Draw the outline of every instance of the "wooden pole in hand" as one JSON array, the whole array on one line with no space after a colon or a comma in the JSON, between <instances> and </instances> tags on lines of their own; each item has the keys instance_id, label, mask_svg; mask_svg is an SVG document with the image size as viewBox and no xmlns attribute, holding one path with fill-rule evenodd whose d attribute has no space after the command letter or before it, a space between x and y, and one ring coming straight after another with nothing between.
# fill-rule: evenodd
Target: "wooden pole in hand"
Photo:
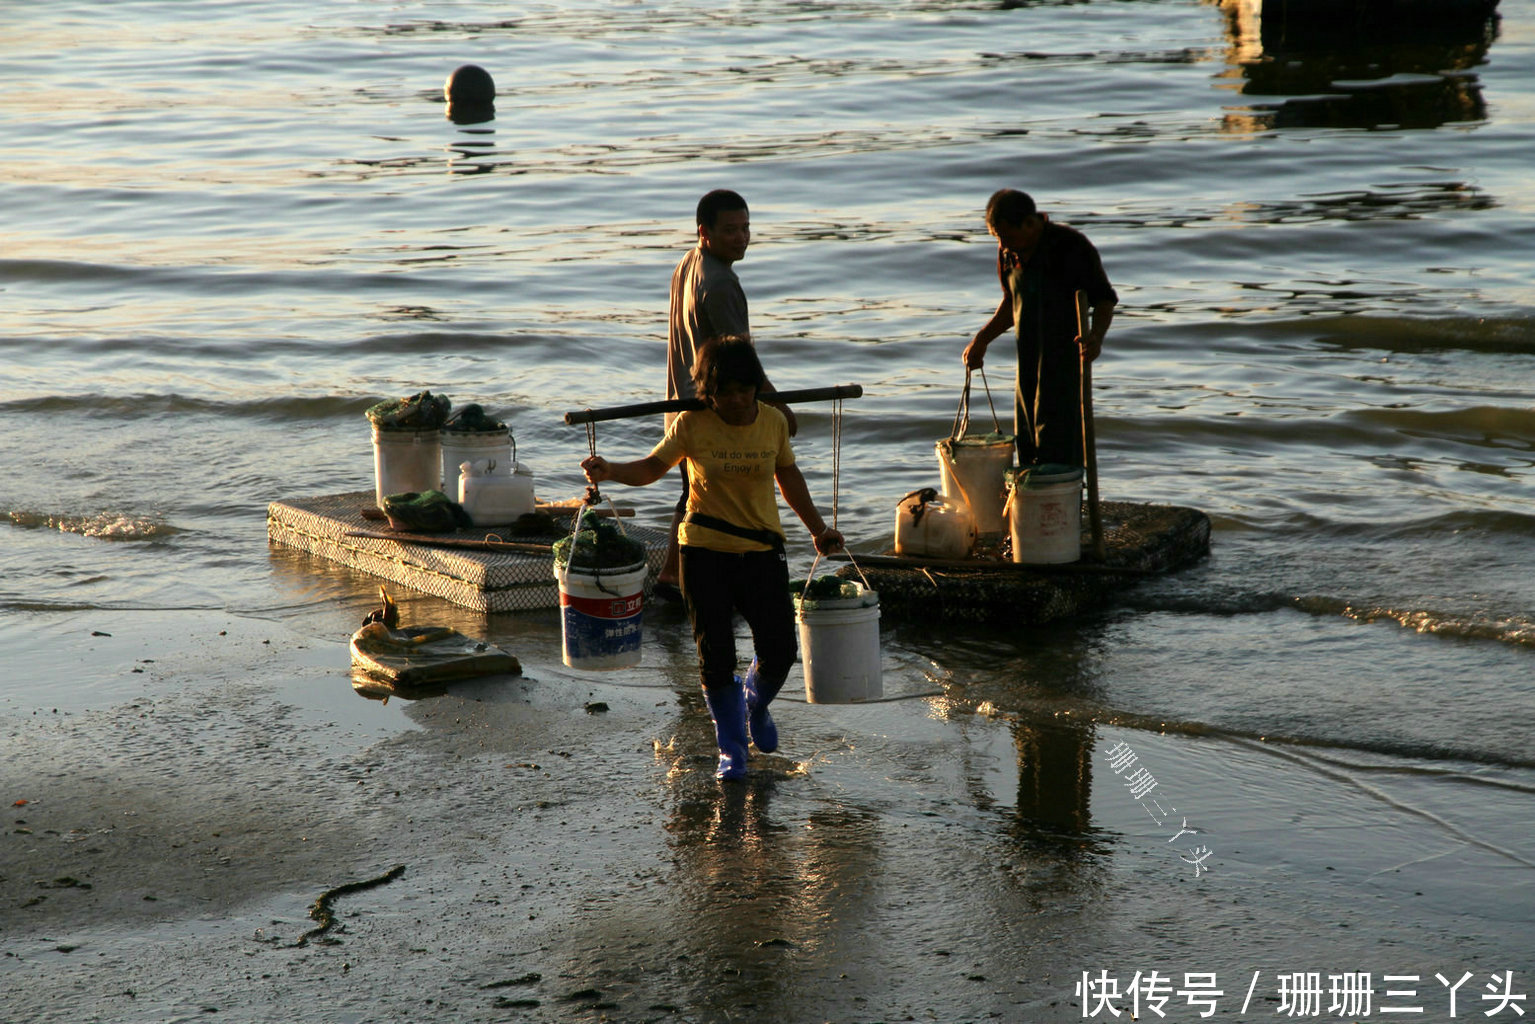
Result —
<instances>
[{"instance_id":1,"label":"wooden pole in hand","mask_svg":"<svg viewBox=\"0 0 1535 1024\"><path fill-rule=\"evenodd\" d=\"M1106 560L1098 488L1095 435L1092 405L1091 363L1086 350L1087 339L1089 335L1089 306L1086 291L1078 290L1075 295L1079 341L1081 409L1084 461L1092 552L1095 559L1101 563Z\"/></svg>"}]
</instances>

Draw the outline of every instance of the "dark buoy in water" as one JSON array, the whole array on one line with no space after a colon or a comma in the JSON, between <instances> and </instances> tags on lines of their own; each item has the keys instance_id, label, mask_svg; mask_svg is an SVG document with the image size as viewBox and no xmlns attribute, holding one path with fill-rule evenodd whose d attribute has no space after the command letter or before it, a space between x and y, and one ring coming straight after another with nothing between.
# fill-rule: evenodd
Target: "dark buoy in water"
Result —
<instances>
[{"instance_id":1,"label":"dark buoy in water","mask_svg":"<svg viewBox=\"0 0 1535 1024\"><path fill-rule=\"evenodd\" d=\"M447 102L446 117L457 124L471 124L494 119L495 86L491 75L478 65L466 64L455 69L448 77L444 86L444 95Z\"/></svg>"}]
</instances>

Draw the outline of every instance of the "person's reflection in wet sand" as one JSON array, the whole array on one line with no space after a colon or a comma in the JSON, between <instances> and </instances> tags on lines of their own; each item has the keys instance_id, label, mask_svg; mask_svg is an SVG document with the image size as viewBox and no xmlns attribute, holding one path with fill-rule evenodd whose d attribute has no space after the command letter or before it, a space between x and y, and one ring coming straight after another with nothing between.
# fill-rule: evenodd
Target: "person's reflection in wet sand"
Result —
<instances>
[{"instance_id":1,"label":"person's reflection in wet sand","mask_svg":"<svg viewBox=\"0 0 1535 1024\"><path fill-rule=\"evenodd\" d=\"M1089 724L1043 724L1020 720L1013 724L1013 736L1018 758L1019 778L1016 808L1017 829L1063 839L1085 836L1091 829L1091 762L1095 740L1094 728Z\"/></svg>"},{"instance_id":2,"label":"person's reflection in wet sand","mask_svg":"<svg viewBox=\"0 0 1535 1024\"><path fill-rule=\"evenodd\" d=\"M669 779L675 803L665 825L678 870L680 919L686 922L689 951L686 975L711 990L699 998L767 1011L782 1006L804 980L785 968L785 962L856 961L854 950L864 949L877 907L868 890L882 874L883 847L888 840L879 814L834 803L824 805L800 818L773 809L781 786L806 785L800 765L782 755L756 755L747 779L723 786L712 777L712 730L701 700L689 694L686 700L699 706L682 720Z\"/></svg>"}]
</instances>

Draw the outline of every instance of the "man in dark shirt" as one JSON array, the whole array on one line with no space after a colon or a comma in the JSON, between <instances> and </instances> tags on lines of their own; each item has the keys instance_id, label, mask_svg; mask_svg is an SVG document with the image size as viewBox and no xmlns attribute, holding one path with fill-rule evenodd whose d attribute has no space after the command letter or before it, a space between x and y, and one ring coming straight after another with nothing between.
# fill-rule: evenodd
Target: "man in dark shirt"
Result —
<instances>
[{"instance_id":1,"label":"man in dark shirt","mask_svg":"<svg viewBox=\"0 0 1535 1024\"><path fill-rule=\"evenodd\" d=\"M1090 362L1098 357L1118 299L1095 247L1080 231L1050 222L1027 193L1005 188L991 195L986 211L987 231L998 240L998 274L1003 294L996 311L963 351L966 369L981 369L988 345L1011 327L1016 329L1018 364L1015 391L1015 432L1020 466L1050 463L1085 466L1081 412L1081 358ZM1084 290L1092 311L1087 336L1079 338L1075 294Z\"/></svg>"}]
</instances>

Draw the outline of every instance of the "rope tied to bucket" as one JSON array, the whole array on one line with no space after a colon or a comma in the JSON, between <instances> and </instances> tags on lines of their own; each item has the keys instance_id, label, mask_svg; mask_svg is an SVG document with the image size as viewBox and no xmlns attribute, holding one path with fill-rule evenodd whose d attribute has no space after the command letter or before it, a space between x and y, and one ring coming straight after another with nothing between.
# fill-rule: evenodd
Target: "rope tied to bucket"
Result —
<instances>
[{"instance_id":1,"label":"rope tied to bucket","mask_svg":"<svg viewBox=\"0 0 1535 1024\"><path fill-rule=\"evenodd\" d=\"M976 507L972 497L966 490L962 477L955 463L953 445L968 435L970 416L970 403L972 383L972 370L966 368L965 380L950 437L939 446L940 455L945 461L950 476L966 504L973 509ZM984 369L980 371L983 386L992 415L995 433L1002 433Z\"/></svg>"},{"instance_id":2,"label":"rope tied to bucket","mask_svg":"<svg viewBox=\"0 0 1535 1024\"><path fill-rule=\"evenodd\" d=\"M967 368L962 392L953 427L951 429L950 440L959 440L968 434L970 415L970 402L972 383L972 370ZM994 424L994 433L1002 433L999 420L984 369L980 368L980 372L983 386Z\"/></svg>"},{"instance_id":3,"label":"rope tied to bucket","mask_svg":"<svg viewBox=\"0 0 1535 1024\"><path fill-rule=\"evenodd\" d=\"M583 508L593 506L605 501L620 532L620 534L627 536L627 532L617 511L611 500L602 495L597 484L589 483L586 490ZM590 456L595 457L597 453L596 425L594 421L588 420L585 425L589 452ZM579 529L580 513L577 517L577 529Z\"/></svg>"},{"instance_id":4,"label":"rope tied to bucket","mask_svg":"<svg viewBox=\"0 0 1535 1024\"><path fill-rule=\"evenodd\" d=\"M842 443L843 409L843 399L839 397L834 400L832 415L832 511L831 528L837 531L840 506L840 455ZM849 561L858 573L866 589L872 592L873 588L851 551L843 547ZM802 593L808 590L822 557L819 548L811 565Z\"/></svg>"},{"instance_id":5,"label":"rope tied to bucket","mask_svg":"<svg viewBox=\"0 0 1535 1024\"><path fill-rule=\"evenodd\" d=\"M603 495L596 483L588 483L582 503L574 512L572 533L570 539L571 558L574 559L577 542L587 510L605 502L610 510L612 520L621 536L627 537L627 531L611 499ZM589 454L595 458L597 452L596 426L594 420L588 420L585 424ZM602 568L599 561L591 567L591 573L597 589L615 596L621 596L610 590L602 582Z\"/></svg>"}]
</instances>

